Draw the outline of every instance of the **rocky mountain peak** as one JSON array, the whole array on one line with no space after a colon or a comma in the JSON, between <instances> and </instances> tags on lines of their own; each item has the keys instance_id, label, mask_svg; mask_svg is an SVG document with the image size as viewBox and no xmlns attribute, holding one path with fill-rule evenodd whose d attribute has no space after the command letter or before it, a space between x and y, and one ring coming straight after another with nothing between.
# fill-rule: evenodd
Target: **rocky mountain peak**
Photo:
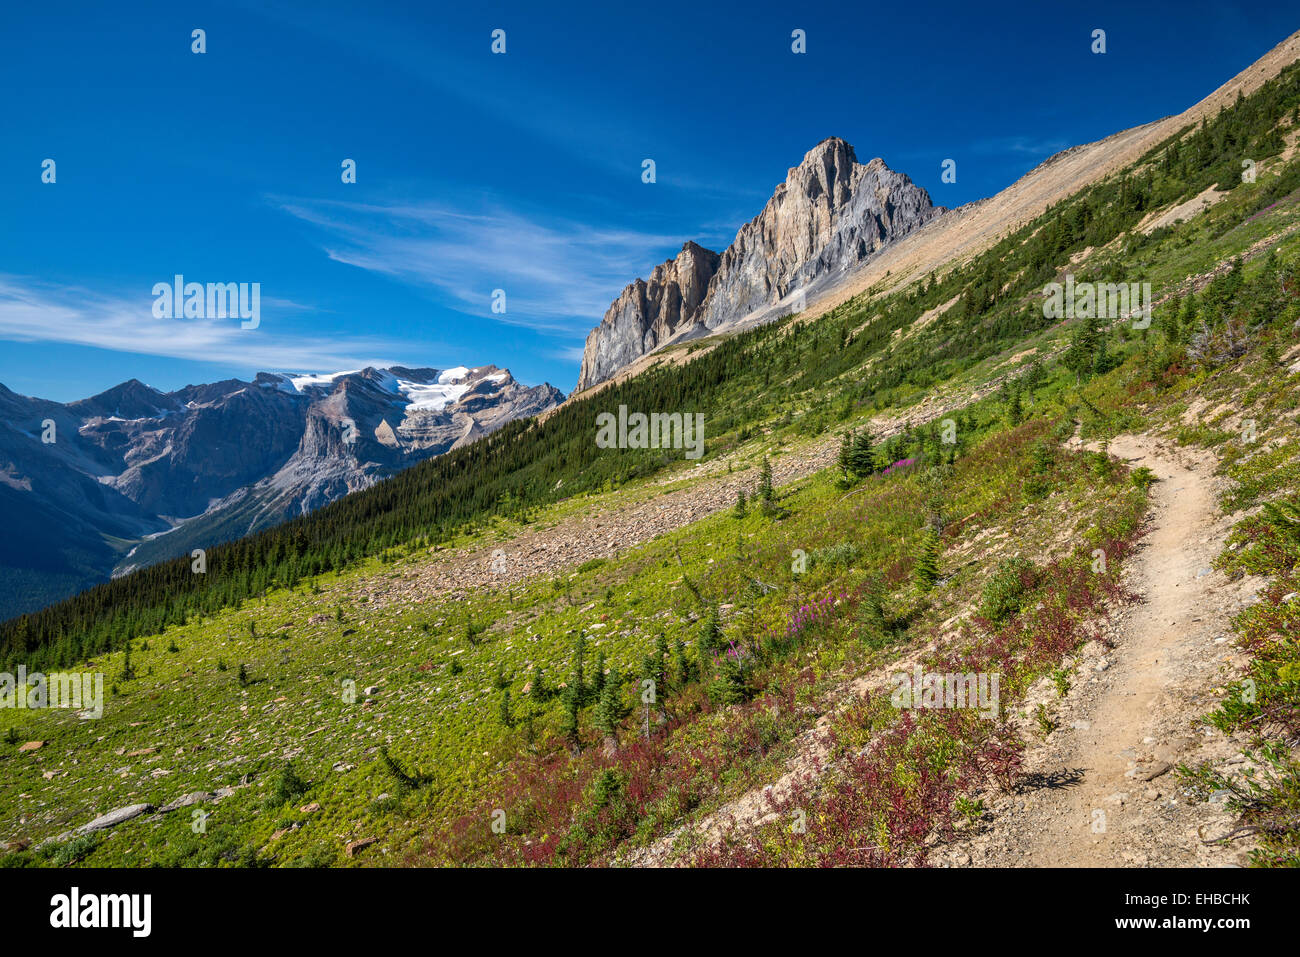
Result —
<instances>
[{"instance_id":1,"label":"rocky mountain peak","mask_svg":"<svg viewBox=\"0 0 1300 957\"><path fill-rule=\"evenodd\" d=\"M261 372L250 382L232 378L164 393L132 379L89 398L66 404L28 398L0 388L0 490L9 490L8 514L41 515L40 526L59 530L32 546L34 566L67 569L79 588L119 572L262 529L365 487L404 468L488 434L518 418L539 414L562 402L565 395L546 383L528 388L503 369L488 365L446 369L395 367L320 374ZM58 422L57 443L34 441L47 417ZM30 609L1 595L0 606L9 615ZM87 541L96 543L93 564L86 565ZM138 542L125 557L119 543Z\"/></svg>"},{"instance_id":2,"label":"rocky mountain peak","mask_svg":"<svg viewBox=\"0 0 1300 957\"><path fill-rule=\"evenodd\" d=\"M626 287L607 311L599 327L588 336L578 387L582 389L602 381L619 368L670 340L680 331L696 322L720 259L719 255L692 241L686 241L677 256L655 267L648 280L638 279Z\"/></svg>"},{"instance_id":3,"label":"rocky mountain peak","mask_svg":"<svg viewBox=\"0 0 1300 957\"><path fill-rule=\"evenodd\" d=\"M87 415L114 418L134 419L153 415L178 408L175 399L145 384L137 379L133 378L98 394L71 404L77 411Z\"/></svg>"},{"instance_id":4,"label":"rocky mountain peak","mask_svg":"<svg viewBox=\"0 0 1300 957\"><path fill-rule=\"evenodd\" d=\"M609 378L623 366L671 341L771 320L802 308L799 293L810 293L842 279L846 272L945 211L933 205L927 192L877 158L860 165L853 146L839 137L828 137L814 146L775 189L761 213L741 227L731 245L720 255L688 241L676 257L654 268L648 281L638 280L625 288L587 339L577 389L582 390Z\"/></svg>"},{"instance_id":5,"label":"rocky mountain peak","mask_svg":"<svg viewBox=\"0 0 1300 957\"><path fill-rule=\"evenodd\" d=\"M807 152L798 166L789 169L785 183L786 188L806 183L815 183L823 188L824 193L831 194L838 189L847 189L854 167L858 165L855 149L848 143L837 137L828 137Z\"/></svg>"}]
</instances>

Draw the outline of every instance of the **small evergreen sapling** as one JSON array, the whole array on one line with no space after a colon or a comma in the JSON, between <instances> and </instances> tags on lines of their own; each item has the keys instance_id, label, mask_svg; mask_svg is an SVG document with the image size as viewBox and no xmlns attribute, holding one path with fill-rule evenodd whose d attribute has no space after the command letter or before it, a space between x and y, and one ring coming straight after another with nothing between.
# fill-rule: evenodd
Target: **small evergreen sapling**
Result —
<instances>
[{"instance_id":1,"label":"small evergreen sapling","mask_svg":"<svg viewBox=\"0 0 1300 957\"><path fill-rule=\"evenodd\" d=\"M595 718L596 727L604 736L607 744L617 745L617 736L618 726L623 716L621 697L621 677L616 666L612 666L602 689L596 705Z\"/></svg>"},{"instance_id":2,"label":"small evergreen sapling","mask_svg":"<svg viewBox=\"0 0 1300 957\"><path fill-rule=\"evenodd\" d=\"M931 590L939 578L939 566L940 538L933 528L927 527L922 534L918 555L913 568L913 581L918 591L924 594Z\"/></svg>"},{"instance_id":3,"label":"small evergreen sapling","mask_svg":"<svg viewBox=\"0 0 1300 957\"><path fill-rule=\"evenodd\" d=\"M771 464L766 454L762 460L759 476L757 494L761 502L762 511L766 515L771 515L776 509L776 505Z\"/></svg>"}]
</instances>

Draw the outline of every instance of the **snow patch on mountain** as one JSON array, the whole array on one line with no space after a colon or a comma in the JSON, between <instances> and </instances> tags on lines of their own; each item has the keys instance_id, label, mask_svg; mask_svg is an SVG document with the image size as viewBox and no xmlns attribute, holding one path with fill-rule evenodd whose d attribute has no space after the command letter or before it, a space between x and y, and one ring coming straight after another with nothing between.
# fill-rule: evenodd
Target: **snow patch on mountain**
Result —
<instances>
[{"instance_id":1,"label":"snow patch on mountain","mask_svg":"<svg viewBox=\"0 0 1300 957\"><path fill-rule=\"evenodd\" d=\"M471 387L469 383L446 384L421 384L403 381L399 387L409 400L407 411L440 411L461 398Z\"/></svg>"},{"instance_id":2,"label":"snow patch on mountain","mask_svg":"<svg viewBox=\"0 0 1300 957\"><path fill-rule=\"evenodd\" d=\"M484 381L500 384L510 380L509 372L478 373L482 370L463 366L456 366L440 372L436 370L414 370L423 376L419 380L397 375L390 369L350 370L332 373L281 373L269 374L275 388L293 395L305 394L310 390L332 388L339 379L347 376L366 374L373 385L400 397L399 403L409 412L427 411L438 412L457 402L479 382ZM434 374L425 377L426 371Z\"/></svg>"}]
</instances>

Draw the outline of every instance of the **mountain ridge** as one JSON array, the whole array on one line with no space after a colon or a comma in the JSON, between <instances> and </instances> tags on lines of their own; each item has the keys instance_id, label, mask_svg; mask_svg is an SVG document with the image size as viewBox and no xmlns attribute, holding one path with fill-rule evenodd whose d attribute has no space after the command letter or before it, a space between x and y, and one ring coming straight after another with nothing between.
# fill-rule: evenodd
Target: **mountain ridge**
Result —
<instances>
[{"instance_id":1,"label":"mountain ridge","mask_svg":"<svg viewBox=\"0 0 1300 957\"><path fill-rule=\"evenodd\" d=\"M87 398L64 404L0 391L0 516L38 515L51 532L0 554L0 576L33 566L70 575L66 588L84 587L108 576L245 535L312 510L425 459L456 448L509 422L554 407L564 395L549 384L524 387L508 371L488 364L480 367L360 369L323 375L261 372L248 382L235 378L164 392L133 378ZM13 595L0 602L6 615L30 610ZM52 442L40 442L47 421L53 423ZM33 597L40 603L67 588Z\"/></svg>"},{"instance_id":2,"label":"mountain ridge","mask_svg":"<svg viewBox=\"0 0 1300 957\"><path fill-rule=\"evenodd\" d=\"M816 144L776 187L761 211L739 229L733 242L719 254L688 241L676 257L655 267L649 281L638 279L626 287L587 338L576 392L598 385L640 357L673 342L776 318L795 309L808 290L867 259L946 211L932 204L928 192L878 158L859 164L853 146L833 135Z\"/></svg>"},{"instance_id":3,"label":"mountain ridge","mask_svg":"<svg viewBox=\"0 0 1300 957\"><path fill-rule=\"evenodd\" d=\"M1230 106L1238 94L1250 95L1300 56L1300 33L1292 33L1185 110L1115 132L1100 139L1060 149L995 194L944 211L919 228L893 242L831 282L807 291L802 320L811 320L867 291L878 297L907 284L913 277L964 263L1042 213L1052 203L1067 199L1142 156L1174 132ZM597 382L582 373L570 399L613 380L621 381L667 359L660 343L659 351L647 351ZM583 365L585 371L593 337L599 326L588 336ZM680 362L700 355L699 349Z\"/></svg>"}]
</instances>

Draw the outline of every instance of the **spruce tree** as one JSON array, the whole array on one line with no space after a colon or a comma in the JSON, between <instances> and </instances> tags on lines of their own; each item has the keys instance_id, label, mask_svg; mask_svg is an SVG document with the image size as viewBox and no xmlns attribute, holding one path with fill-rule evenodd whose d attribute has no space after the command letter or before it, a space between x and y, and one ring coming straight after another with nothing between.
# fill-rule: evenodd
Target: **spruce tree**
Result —
<instances>
[{"instance_id":1,"label":"spruce tree","mask_svg":"<svg viewBox=\"0 0 1300 957\"><path fill-rule=\"evenodd\" d=\"M135 675L135 671L131 661L131 642L127 640L124 650L124 658L122 671L119 679L125 681L134 679Z\"/></svg>"},{"instance_id":2,"label":"spruce tree","mask_svg":"<svg viewBox=\"0 0 1300 957\"><path fill-rule=\"evenodd\" d=\"M561 723L560 733L568 745L575 751L580 751L579 722L579 716L581 705L579 693L571 686L565 689L563 697L564 710Z\"/></svg>"},{"instance_id":3,"label":"spruce tree","mask_svg":"<svg viewBox=\"0 0 1300 957\"><path fill-rule=\"evenodd\" d=\"M509 728L513 728L515 723L512 711L510 689L506 687L501 689L502 695L500 702L499 713L500 720L504 727Z\"/></svg>"},{"instance_id":4,"label":"spruce tree","mask_svg":"<svg viewBox=\"0 0 1300 957\"><path fill-rule=\"evenodd\" d=\"M1008 423L1013 426L1020 424L1024 417L1020 393L1018 389L1012 390L1012 393L1007 408L1007 415Z\"/></svg>"},{"instance_id":5,"label":"spruce tree","mask_svg":"<svg viewBox=\"0 0 1300 957\"><path fill-rule=\"evenodd\" d=\"M940 541L938 534L931 528L926 528L922 534L918 556L913 567L913 580L919 592L925 593L931 591L939 576L938 565L939 561Z\"/></svg>"},{"instance_id":6,"label":"spruce tree","mask_svg":"<svg viewBox=\"0 0 1300 957\"><path fill-rule=\"evenodd\" d=\"M572 679L569 686L572 689L579 707L585 703L587 695L584 670L585 636L580 634L575 643L575 662Z\"/></svg>"},{"instance_id":7,"label":"spruce tree","mask_svg":"<svg viewBox=\"0 0 1300 957\"><path fill-rule=\"evenodd\" d=\"M1092 316L1081 319L1071 338L1070 343L1061 361L1066 368L1076 373L1076 385L1081 384L1085 373L1091 373L1095 364L1099 335L1097 320Z\"/></svg>"},{"instance_id":8,"label":"spruce tree","mask_svg":"<svg viewBox=\"0 0 1300 957\"><path fill-rule=\"evenodd\" d=\"M685 642L679 637L675 639L674 650L675 680L675 687L680 690L690 683L692 679L692 670L690 661L687 655Z\"/></svg>"},{"instance_id":9,"label":"spruce tree","mask_svg":"<svg viewBox=\"0 0 1300 957\"><path fill-rule=\"evenodd\" d=\"M769 515L775 508L775 496L772 471L770 462L766 454L762 460L759 476L757 494L760 499L764 513Z\"/></svg>"},{"instance_id":10,"label":"spruce tree","mask_svg":"<svg viewBox=\"0 0 1300 957\"><path fill-rule=\"evenodd\" d=\"M606 662L604 650L598 650L588 700L595 702L599 701L603 692L606 681Z\"/></svg>"},{"instance_id":11,"label":"spruce tree","mask_svg":"<svg viewBox=\"0 0 1300 957\"><path fill-rule=\"evenodd\" d=\"M855 479L870 475L874 471L873 450L874 441L868 429L864 429L854 435L849 455L849 473Z\"/></svg>"},{"instance_id":12,"label":"spruce tree","mask_svg":"<svg viewBox=\"0 0 1300 957\"><path fill-rule=\"evenodd\" d=\"M709 687L709 697L717 704L725 706L744 702L752 695L746 668L736 655L729 653L720 658L719 674L717 678Z\"/></svg>"},{"instance_id":13,"label":"spruce tree","mask_svg":"<svg viewBox=\"0 0 1300 957\"><path fill-rule=\"evenodd\" d=\"M863 630L863 640L869 646L874 646L880 643L889 635L890 629L889 622L884 607L883 586L879 580L873 580L867 588L858 618Z\"/></svg>"},{"instance_id":14,"label":"spruce tree","mask_svg":"<svg viewBox=\"0 0 1300 957\"><path fill-rule=\"evenodd\" d=\"M607 738L617 740L618 725L622 717L621 690L621 679L616 666L612 666L607 680L604 684L599 698L596 704L595 719L596 728Z\"/></svg>"},{"instance_id":15,"label":"spruce tree","mask_svg":"<svg viewBox=\"0 0 1300 957\"><path fill-rule=\"evenodd\" d=\"M654 677L656 681L657 693L661 698L668 684L668 646L666 637L662 633L656 636L655 651L656 671Z\"/></svg>"},{"instance_id":16,"label":"spruce tree","mask_svg":"<svg viewBox=\"0 0 1300 957\"><path fill-rule=\"evenodd\" d=\"M850 430L842 434L841 442L837 457L837 474L836 485L842 489L850 487L855 479L852 467L852 454L854 430Z\"/></svg>"},{"instance_id":17,"label":"spruce tree","mask_svg":"<svg viewBox=\"0 0 1300 957\"><path fill-rule=\"evenodd\" d=\"M707 653L711 654L720 650L723 646L723 637L716 608L711 606L700 627L699 640L699 647Z\"/></svg>"},{"instance_id":18,"label":"spruce tree","mask_svg":"<svg viewBox=\"0 0 1300 957\"><path fill-rule=\"evenodd\" d=\"M840 446L837 458L837 467L847 474L851 472L851 456L853 445L855 430L852 429L842 434Z\"/></svg>"}]
</instances>

